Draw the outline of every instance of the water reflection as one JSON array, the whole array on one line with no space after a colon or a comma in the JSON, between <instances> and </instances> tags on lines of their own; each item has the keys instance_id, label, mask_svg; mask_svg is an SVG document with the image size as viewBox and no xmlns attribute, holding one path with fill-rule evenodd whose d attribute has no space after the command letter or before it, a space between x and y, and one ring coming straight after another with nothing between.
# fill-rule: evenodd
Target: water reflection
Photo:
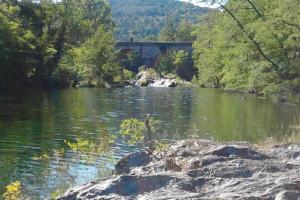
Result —
<instances>
[{"instance_id":1,"label":"water reflection","mask_svg":"<svg viewBox=\"0 0 300 200\"><path fill-rule=\"evenodd\" d=\"M0 193L2 193L3 187L11 181L19 180L26 185L26 190L38 199L48 197L59 185L63 185L67 182L75 184L81 184L98 176L102 171L98 164L103 163L105 158L98 158L97 164L91 164L82 161L75 152L67 150L63 157L57 158L45 167L42 162L33 159L36 155L40 155L45 152L53 156L53 149L58 149L65 146L64 140L71 140L76 138L91 139L97 142L111 134L118 134L118 127L122 120L132 117L142 119L149 113L156 119L162 121L161 129L166 131L160 133L162 138L174 139L195 137L208 138L214 138L218 140L244 140L256 142L272 136L280 138L293 133L299 134L300 118L299 120L300 109L296 106L273 103L271 99L259 99L254 96L209 89L163 89L148 88L132 89L134 88L109 90L101 89L76 89L42 92L33 91L20 94L0 95ZM119 138L110 149L115 160L134 149L122 143Z\"/></svg>"}]
</instances>

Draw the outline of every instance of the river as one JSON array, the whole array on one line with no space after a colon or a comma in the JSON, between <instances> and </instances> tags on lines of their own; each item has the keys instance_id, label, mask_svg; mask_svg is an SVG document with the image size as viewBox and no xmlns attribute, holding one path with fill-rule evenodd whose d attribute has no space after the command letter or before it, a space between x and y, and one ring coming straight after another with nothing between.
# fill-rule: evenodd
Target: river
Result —
<instances>
[{"instance_id":1,"label":"river","mask_svg":"<svg viewBox=\"0 0 300 200\"><path fill-rule=\"evenodd\" d=\"M41 199L50 198L58 188L64 189L70 186L79 185L103 175L103 167L113 169L113 161L136 149L125 144L117 137L114 144L110 148L111 155L109 159L101 157L91 162L86 162L76 153L67 148L64 140L73 141L77 138L83 138L105 142L103 138L111 134L118 136L119 126L122 120L133 117L143 120L146 114L150 114L155 119L161 121L159 138L174 140L185 138L199 138L214 139L219 141L242 140L253 142L263 141L270 137L280 140L293 134L299 135L300 129L300 107L295 105L275 103L272 99L263 99L250 95L239 93L227 92L215 89L185 88L137 88L109 89L84 88L80 89L55 90L45 92L30 91L14 94L0 94L0 195L3 191L6 184L16 180L21 182L25 193L32 199ZM36 159L36 157L46 153L50 158L54 156L53 150L62 148L66 148L62 157L46 161Z\"/></svg>"}]
</instances>

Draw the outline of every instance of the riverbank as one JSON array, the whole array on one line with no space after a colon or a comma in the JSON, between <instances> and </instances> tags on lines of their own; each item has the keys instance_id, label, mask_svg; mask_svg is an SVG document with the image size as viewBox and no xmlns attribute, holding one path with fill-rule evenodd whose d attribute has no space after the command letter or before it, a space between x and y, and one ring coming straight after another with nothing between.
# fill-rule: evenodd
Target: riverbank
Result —
<instances>
[{"instance_id":1,"label":"riverbank","mask_svg":"<svg viewBox=\"0 0 300 200\"><path fill-rule=\"evenodd\" d=\"M166 88L184 87L189 88L193 87L206 88L210 88L219 89L227 92L234 93L239 93L247 95L247 94L255 96L259 98L270 98L276 103L282 103L289 104L300 105L300 94L296 93L292 94L282 93L276 93L265 96L260 94L254 89L245 89L223 88L219 88L211 87L207 85L200 85L184 80L180 79L176 74L162 74L157 71L153 68L147 68L141 67L139 71L135 76L136 77L129 79L114 83L103 83L100 87L108 88L117 88L140 87ZM96 83L93 84L81 83L75 87L99 87Z\"/></svg>"},{"instance_id":2,"label":"riverbank","mask_svg":"<svg viewBox=\"0 0 300 200\"><path fill-rule=\"evenodd\" d=\"M70 190L58 200L101 199L277 199L275 200L283 199L296 200L300 198L300 144L295 144L275 145L271 147L255 147L247 143L242 142L228 143L217 143L206 140L184 140L173 143L165 151L155 151L151 153L145 151L131 154L120 160L116 166L115 175L108 178L95 180L84 185Z\"/></svg>"}]
</instances>

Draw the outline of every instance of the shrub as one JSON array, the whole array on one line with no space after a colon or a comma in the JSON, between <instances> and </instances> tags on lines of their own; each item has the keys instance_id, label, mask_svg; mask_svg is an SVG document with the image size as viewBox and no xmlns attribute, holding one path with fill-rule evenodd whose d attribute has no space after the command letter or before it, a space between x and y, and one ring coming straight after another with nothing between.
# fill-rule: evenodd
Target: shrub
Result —
<instances>
[{"instance_id":1,"label":"shrub","mask_svg":"<svg viewBox=\"0 0 300 200\"><path fill-rule=\"evenodd\" d=\"M20 181L17 181L13 182L6 186L6 189L3 195L4 200L20 200L21 198L21 185Z\"/></svg>"}]
</instances>

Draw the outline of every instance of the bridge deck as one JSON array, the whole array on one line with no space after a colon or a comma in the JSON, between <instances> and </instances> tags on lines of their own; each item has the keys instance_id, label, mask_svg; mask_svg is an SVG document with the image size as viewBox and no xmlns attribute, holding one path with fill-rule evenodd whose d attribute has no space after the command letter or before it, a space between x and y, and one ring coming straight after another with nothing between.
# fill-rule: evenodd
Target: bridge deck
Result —
<instances>
[{"instance_id":1,"label":"bridge deck","mask_svg":"<svg viewBox=\"0 0 300 200\"><path fill-rule=\"evenodd\" d=\"M128 41L130 42L124 42L120 41L116 43L116 46L142 46L140 45L145 46L187 46L192 47L192 42L132 42Z\"/></svg>"},{"instance_id":2,"label":"bridge deck","mask_svg":"<svg viewBox=\"0 0 300 200\"><path fill-rule=\"evenodd\" d=\"M128 50L133 51L140 54L139 55L145 60L145 66L148 67L155 67L159 61L160 57L161 58L160 54L165 54L169 51L183 50L188 52L189 56L191 57L193 49L192 48L192 43L190 42L137 42L139 41L135 42L128 41L130 42L124 42L120 41L116 43L116 48L122 51L123 50Z\"/></svg>"}]
</instances>

